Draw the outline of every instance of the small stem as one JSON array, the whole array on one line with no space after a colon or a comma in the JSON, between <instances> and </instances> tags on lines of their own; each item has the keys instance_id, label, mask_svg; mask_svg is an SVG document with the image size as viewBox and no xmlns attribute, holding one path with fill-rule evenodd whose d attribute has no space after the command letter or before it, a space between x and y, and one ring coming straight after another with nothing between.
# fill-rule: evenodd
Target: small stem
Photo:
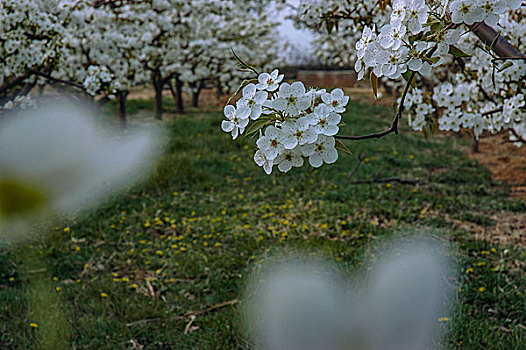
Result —
<instances>
[{"instance_id":1,"label":"small stem","mask_svg":"<svg viewBox=\"0 0 526 350\"><path fill-rule=\"evenodd\" d=\"M402 96L399 105L398 110L389 128L381 132L358 136L338 135L333 136L337 139L352 140L363 140L367 139L380 138L392 133L399 134L398 128L398 124L399 120L402 116L402 112L404 111L404 102L405 100L412 82L416 74L413 70L410 77L408 80Z\"/></svg>"}]
</instances>

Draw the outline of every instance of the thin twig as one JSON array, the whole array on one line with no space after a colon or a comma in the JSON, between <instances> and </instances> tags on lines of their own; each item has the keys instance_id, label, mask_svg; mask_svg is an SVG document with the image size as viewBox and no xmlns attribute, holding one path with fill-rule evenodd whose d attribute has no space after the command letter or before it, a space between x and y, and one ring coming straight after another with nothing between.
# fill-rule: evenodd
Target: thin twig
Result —
<instances>
[{"instance_id":1,"label":"thin twig","mask_svg":"<svg viewBox=\"0 0 526 350\"><path fill-rule=\"evenodd\" d=\"M500 108L486 112L485 112L480 115L485 116L490 115L504 111L503 110L503 108Z\"/></svg>"},{"instance_id":2,"label":"thin twig","mask_svg":"<svg viewBox=\"0 0 526 350\"><path fill-rule=\"evenodd\" d=\"M405 184L412 185L420 184L421 182L420 180L404 179L396 177L391 177L387 178L377 178L369 180L358 180L350 182L350 184L362 184L381 183L385 183L396 182L401 184Z\"/></svg>"},{"instance_id":3,"label":"thin twig","mask_svg":"<svg viewBox=\"0 0 526 350\"><path fill-rule=\"evenodd\" d=\"M333 136L337 139L352 140L363 140L367 139L380 138L392 133L399 134L398 127L398 123L402 116L402 112L404 111L404 102L412 82L416 74L413 70L410 77L408 80L405 88L399 105L398 110L389 128L381 132L358 136L338 135Z\"/></svg>"},{"instance_id":4,"label":"thin twig","mask_svg":"<svg viewBox=\"0 0 526 350\"><path fill-rule=\"evenodd\" d=\"M183 316L187 318L191 316L197 316L213 311L229 306L237 304L240 301L237 299L233 299L228 301L216 304L204 309L195 311L189 312L181 316Z\"/></svg>"},{"instance_id":5,"label":"thin twig","mask_svg":"<svg viewBox=\"0 0 526 350\"><path fill-rule=\"evenodd\" d=\"M513 135L517 138L517 140L513 142L521 142L525 144L526 144L526 140L520 135L516 131L516 130L512 128L511 131Z\"/></svg>"},{"instance_id":6,"label":"thin twig","mask_svg":"<svg viewBox=\"0 0 526 350\"><path fill-rule=\"evenodd\" d=\"M162 318L158 317L139 320L133 322L127 323L127 328L135 325L153 322L157 322L165 320L167 321L174 320L182 320L194 318L201 315L218 310L219 309L239 303L239 299L233 299L228 301L212 305L204 309L193 311L167 318Z\"/></svg>"},{"instance_id":7,"label":"thin twig","mask_svg":"<svg viewBox=\"0 0 526 350\"><path fill-rule=\"evenodd\" d=\"M356 173L360 167L366 157L366 156L361 154L359 155L358 156L358 161L354 168L349 173L346 180L349 181Z\"/></svg>"}]
</instances>

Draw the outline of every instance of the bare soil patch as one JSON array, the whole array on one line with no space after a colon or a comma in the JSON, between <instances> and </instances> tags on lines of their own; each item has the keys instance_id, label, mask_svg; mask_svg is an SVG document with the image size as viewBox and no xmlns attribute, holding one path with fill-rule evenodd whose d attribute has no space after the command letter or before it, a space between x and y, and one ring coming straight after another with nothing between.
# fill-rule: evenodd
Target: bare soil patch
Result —
<instances>
[{"instance_id":1,"label":"bare soil patch","mask_svg":"<svg viewBox=\"0 0 526 350\"><path fill-rule=\"evenodd\" d=\"M453 224L456 229L461 229L471 233L475 239L486 240L496 244L500 244L506 246L526 246L526 214L522 213L508 212L503 212L490 216L490 219L494 221L496 225L488 226L484 226L471 222L454 219L446 216L445 221Z\"/></svg>"},{"instance_id":2,"label":"bare soil patch","mask_svg":"<svg viewBox=\"0 0 526 350\"><path fill-rule=\"evenodd\" d=\"M517 198L526 199L526 147L518 147L506 141L507 139L506 135L493 135L486 137L480 139L479 146L479 153L473 153L468 150L468 157L476 160L490 170L494 178L505 182L511 185L511 197Z\"/></svg>"}]
</instances>

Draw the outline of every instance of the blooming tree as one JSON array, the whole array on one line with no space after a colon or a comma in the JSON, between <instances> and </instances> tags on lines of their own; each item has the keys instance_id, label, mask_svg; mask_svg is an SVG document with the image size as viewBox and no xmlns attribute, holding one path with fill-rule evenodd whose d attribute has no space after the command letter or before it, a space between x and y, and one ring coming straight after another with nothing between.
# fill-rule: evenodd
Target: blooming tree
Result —
<instances>
[{"instance_id":1,"label":"blooming tree","mask_svg":"<svg viewBox=\"0 0 526 350\"><path fill-rule=\"evenodd\" d=\"M7 110L17 104L23 107L32 101L26 97L33 87L47 83L66 85L102 102L116 97L120 118L125 121L125 102L130 87L151 83L155 91L157 117L162 118L162 92L165 86L170 87L181 112L183 108L181 95L186 86L197 104L200 89L213 83L224 93L234 89L247 74L236 70L231 57L231 45L261 67L267 67L270 62L275 66L278 49L277 42L270 29L275 25L265 11L270 1L260 0L251 2L183 0L125 1L101 0L21 1L8 0L0 4L0 40L2 47L0 85L0 105Z\"/></svg>"},{"instance_id":2,"label":"blooming tree","mask_svg":"<svg viewBox=\"0 0 526 350\"><path fill-rule=\"evenodd\" d=\"M400 0L388 1L369 1L349 0L324 2L302 1L298 6L297 24L313 28L325 24L328 31L318 33L316 53L333 64L354 65L360 80L368 74L374 87L380 77L403 96L399 101L401 108L409 112L409 124L416 130L427 132L436 129L458 131L462 128L469 129L477 139L485 129L493 133L509 129L511 140L520 146L526 138L523 132L525 120L524 109L523 84L526 68L524 57L520 52L525 52L524 34L526 9L521 8L522 1L491 1L487 0L451 1ZM409 91L402 95L403 88L410 84Z\"/></svg>"}]
</instances>

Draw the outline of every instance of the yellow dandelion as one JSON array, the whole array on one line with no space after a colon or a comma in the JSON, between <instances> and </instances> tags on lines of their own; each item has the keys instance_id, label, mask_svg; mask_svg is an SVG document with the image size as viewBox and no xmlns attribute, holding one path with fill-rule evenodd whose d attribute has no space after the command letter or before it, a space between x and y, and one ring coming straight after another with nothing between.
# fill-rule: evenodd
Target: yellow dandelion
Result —
<instances>
[{"instance_id":1,"label":"yellow dandelion","mask_svg":"<svg viewBox=\"0 0 526 350\"><path fill-rule=\"evenodd\" d=\"M33 328L38 328L38 324L36 323L30 323L30 327Z\"/></svg>"},{"instance_id":2,"label":"yellow dandelion","mask_svg":"<svg viewBox=\"0 0 526 350\"><path fill-rule=\"evenodd\" d=\"M101 292L100 295L102 298L107 298L109 295L107 293Z\"/></svg>"},{"instance_id":3,"label":"yellow dandelion","mask_svg":"<svg viewBox=\"0 0 526 350\"><path fill-rule=\"evenodd\" d=\"M484 287L480 287L479 286L478 291L482 293L483 292L487 289Z\"/></svg>"}]
</instances>

